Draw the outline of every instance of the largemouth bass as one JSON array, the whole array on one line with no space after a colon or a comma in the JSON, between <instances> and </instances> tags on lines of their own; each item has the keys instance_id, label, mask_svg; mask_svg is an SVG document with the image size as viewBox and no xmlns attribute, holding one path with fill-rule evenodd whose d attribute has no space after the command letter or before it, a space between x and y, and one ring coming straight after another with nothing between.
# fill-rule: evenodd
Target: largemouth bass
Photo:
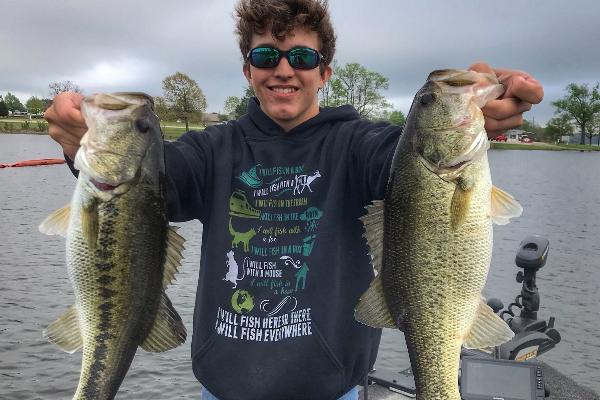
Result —
<instances>
[{"instance_id":1,"label":"largemouth bass","mask_svg":"<svg viewBox=\"0 0 600 400\"><path fill-rule=\"evenodd\" d=\"M504 89L495 76L462 70L441 70L432 72L414 99L403 133L397 145L384 201L370 205L363 221L377 276L359 302L355 314L357 320L369 326L401 329L404 333L415 381L418 400L459 400L458 375L461 346L472 348L486 348L498 345L512 338L513 334L508 325L488 307L481 295L490 265L492 246L492 221L503 225L512 217L520 216L522 209L512 196L492 186L487 156L488 143L481 106L503 94Z\"/></svg>"},{"instance_id":2,"label":"largemouth bass","mask_svg":"<svg viewBox=\"0 0 600 400\"><path fill-rule=\"evenodd\" d=\"M141 93L116 93L112 94L98 94L84 98L81 110L88 127L75 158L75 166L80 172L70 205L51 214L40 226L41 233L66 235L66 253L68 274L74 290L75 304L45 330L44 335L67 352L83 351L80 381L73 399L97 400L114 398L139 346L149 352L163 352L185 342L186 331L181 319L165 293L165 289L172 281L182 258L183 240L167 222L165 172L162 136L151 97Z\"/></svg>"}]
</instances>

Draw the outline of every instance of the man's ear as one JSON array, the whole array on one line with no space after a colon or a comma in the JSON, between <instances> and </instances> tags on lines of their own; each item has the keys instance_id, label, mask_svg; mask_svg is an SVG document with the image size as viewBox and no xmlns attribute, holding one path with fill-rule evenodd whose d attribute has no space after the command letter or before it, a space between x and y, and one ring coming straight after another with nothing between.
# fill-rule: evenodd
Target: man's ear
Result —
<instances>
[{"instance_id":1,"label":"man's ear","mask_svg":"<svg viewBox=\"0 0 600 400\"><path fill-rule=\"evenodd\" d=\"M320 88L323 88L326 84L327 82L330 78L333 72L331 66L327 65L325 66L324 66L322 71L321 74L321 83Z\"/></svg>"},{"instance_id":2,"label":"man's ear","mask_svg":"<svg viewBox=\"0 0 600 400\"><path fill-rule=\"evenodd\" d=\"M250 67L249 63L245 63L243 66L243 71L244 75L248 81L249 84L251 84L251 78L252 80Z\"/></svg>"}]
</instances>

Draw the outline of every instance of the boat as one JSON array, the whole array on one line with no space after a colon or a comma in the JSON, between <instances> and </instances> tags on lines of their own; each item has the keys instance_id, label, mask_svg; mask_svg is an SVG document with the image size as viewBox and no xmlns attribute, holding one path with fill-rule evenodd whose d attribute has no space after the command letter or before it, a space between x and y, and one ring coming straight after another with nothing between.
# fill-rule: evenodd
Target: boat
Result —
<instances>
[{"instance_id":1,"label":"boat","mask_svg":"<svg viewBox=\"0 0 600 400\"><path fill-rule=\"evenodd\" d=\"M536 273L546 264L550 242L541 236L528 236L520 243L515 262L520 269L516 281L522 284L521 292L506 309L499 299L490 299L487 304L502 318L506 321L515 334L514 338L489 352L462 349L459 379L461 397L465 400L541 400L545 399L558 400L600 400L600 395L578 383L555 368L539 360L538 356L554 348L561 340L561 336L555 326L555 318L551 316L548 321L538 319L539 295L536 283ZM399 366L397 371L382 369L375 369L369 373L365 382L360 388L359 399L372 400L405 400L415 398L415 384L410 365ZM521 310L518 316L512 310L516 308Z\"/></svg>"}]
</instances>

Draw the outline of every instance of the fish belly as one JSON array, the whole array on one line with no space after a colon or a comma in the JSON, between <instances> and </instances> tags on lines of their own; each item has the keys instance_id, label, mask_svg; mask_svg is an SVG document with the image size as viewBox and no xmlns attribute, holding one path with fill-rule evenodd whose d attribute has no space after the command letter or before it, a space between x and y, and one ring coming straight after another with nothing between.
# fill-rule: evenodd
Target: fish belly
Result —
<instances>
[{"instance_id":1,"label":"fish belly","mask_svg":"<svg viewBox=\"0 0 600 400\"><path fill-rule=\"evenodd\" d=\"M414 375L419 400L443 399L447 400L460 399L457 382L460 351L464 336L473 322L487 274L491 255L492 230L487 211L491 189L487 161L473 164L471 173L477 177L466 218L458 228L452 228L450 220L450 207L456 184L444 181L429 171L414 157L407 154L399 163L400 167L393 175L389 190L386 196L384 247L382 278L386 300L390 309L402 325Z\"/></svg>"},{"instance_id":2,"label":"fish belly","mask_svg":"<svg viewBox=\"0 0 600 400\"><path fill-rule=\"evenodd\" d=\"M95 246L89 244L83 236L80 220L81 204L72 205L71 229L67 239L67 261L70 279L74 289L83 345L83 354L80 380L74 399L96 400L114 398L136 352L138 345L143 341L152 325L157 310L162 289L162 267L165 254L166 220L159 221L156 216L156 199L148 199L141 190L132 189L125 194L98 205L98 235Z\"/></svg>"}]
</instances>

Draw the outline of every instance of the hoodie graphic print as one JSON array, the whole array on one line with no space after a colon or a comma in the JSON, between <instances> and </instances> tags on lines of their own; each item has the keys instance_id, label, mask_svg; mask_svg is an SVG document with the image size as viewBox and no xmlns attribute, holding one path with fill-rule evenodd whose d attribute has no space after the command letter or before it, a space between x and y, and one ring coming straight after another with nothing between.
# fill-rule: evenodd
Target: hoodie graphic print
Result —
<instances>
[{"instance_id":1,"label":"hoodie graphic print","mask_svg":"<svg viewBox=\"0 0 600 400\"><path fill-rule=\"evenodd\" d=\"M311 283L311 253L319 235L318 226L324 212L311 201L312 195L320 189L321 171L308 169L303 165L269 166L258 164L238 174L229 201L229 213L228 228L231 238L231 246L222 258L223 271L221 284L230 288L230 301L217 308L215 332L219 335L238 340L258 342L271 342L312 335L310 307L304 303L302 293Z\"/></svg>"}]
</instances>

